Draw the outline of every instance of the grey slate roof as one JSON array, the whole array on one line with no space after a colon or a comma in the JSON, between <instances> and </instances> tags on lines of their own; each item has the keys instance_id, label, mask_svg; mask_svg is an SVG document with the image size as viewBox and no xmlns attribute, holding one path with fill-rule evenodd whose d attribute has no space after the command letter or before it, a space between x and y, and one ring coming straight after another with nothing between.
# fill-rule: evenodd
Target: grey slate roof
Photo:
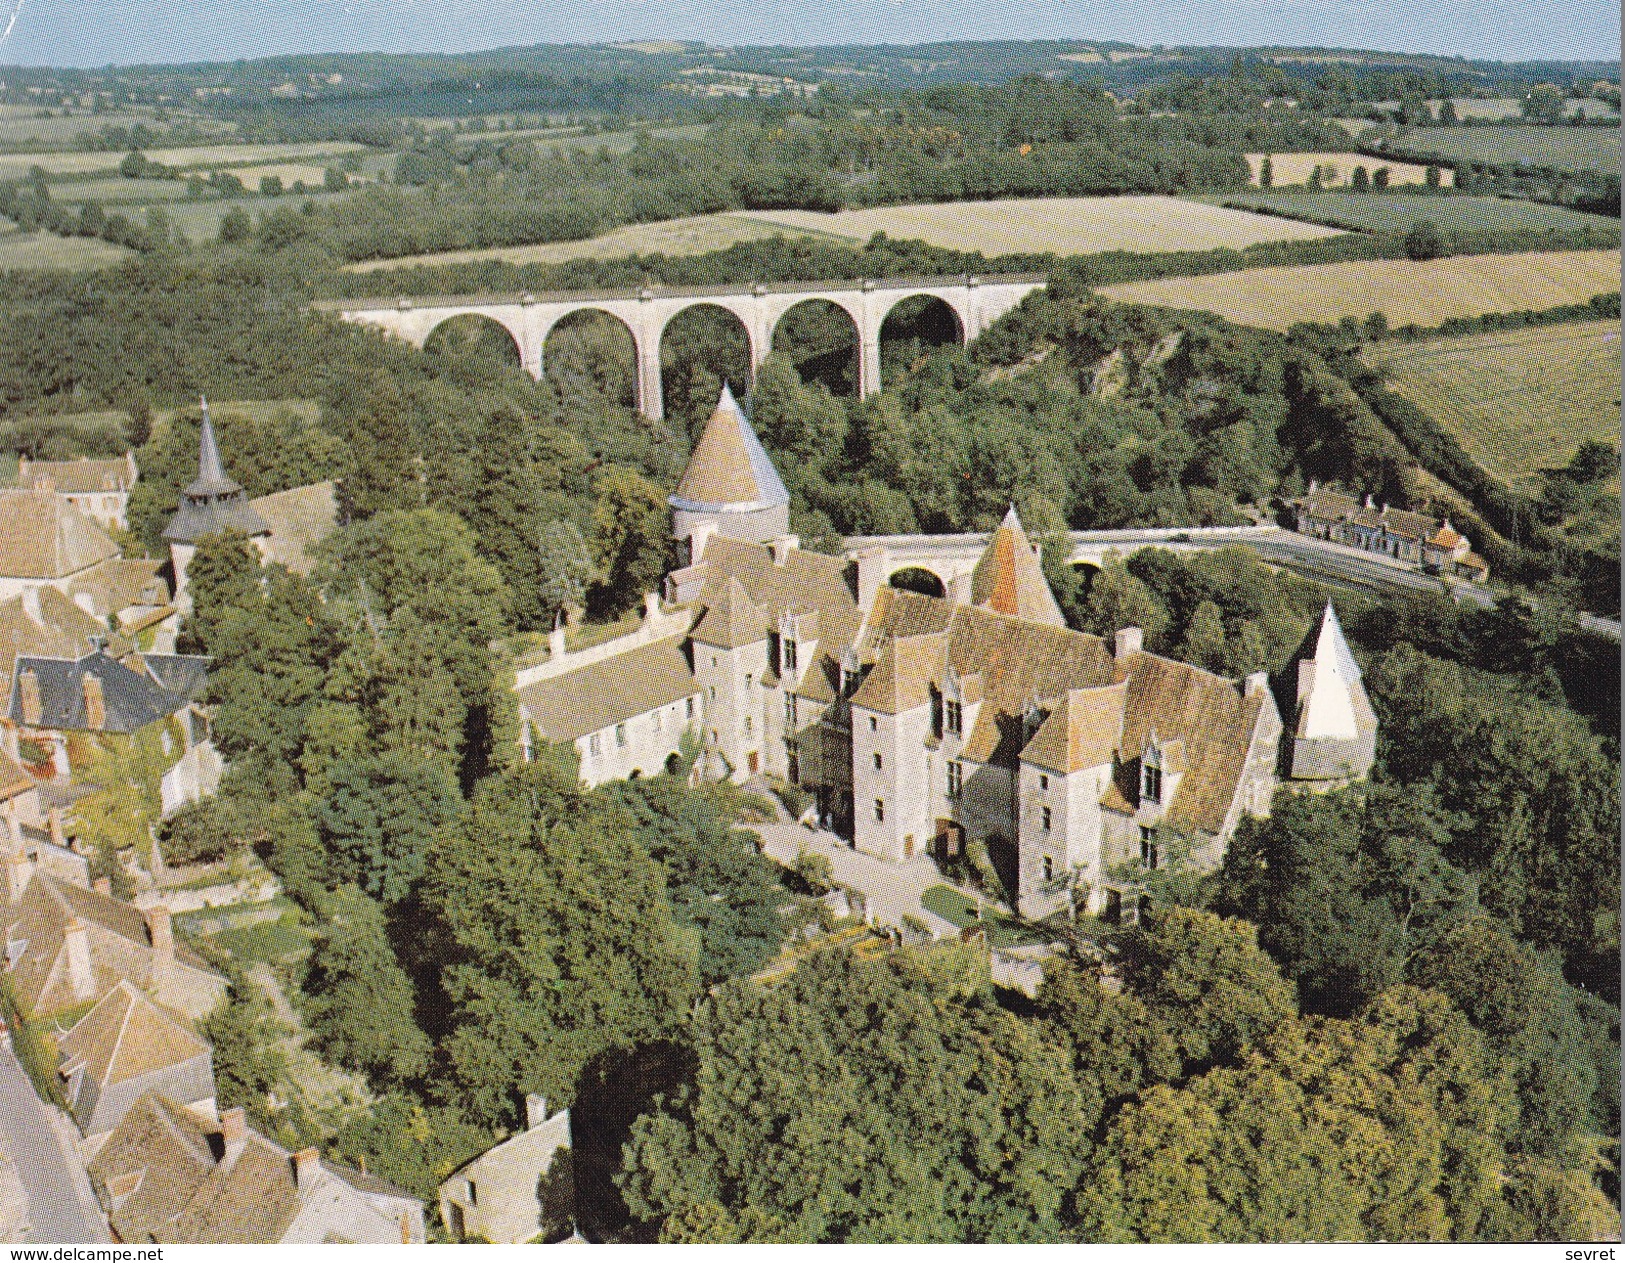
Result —
<instances>
[{"instance_id":1,"label":"grey slate roof","mask_svg":"<svg viewBox=\"0 0 1625 1263\"><path fill-rule=\"evenodd\" d=\"M207 683L207 669L210 660L207 656L147 653L140 656L142 664L163 689L188 701L200 701Z\"/></svg>"},{"instance_id":2,"label":"grey slate roof","mask_svg":"<svg viewBox=\"0 0 1625 1263\"><path fill-rule=\"evenodd\" d=\"M89 731L83 680L92 675L101 681L106 716L100 732L132 733L184 707L190 699L167 690L151 677L132 670L98 650L76 661L58 658L18 657L13 675L6 716L15 725L44 729ZM20 680L27 671L32 671L40 689L41 715L38 724L24 724Z\"/></svg>"},{"instance_id":3,"label":"grey slate roof","mask_svg":"<svg viewBox=\"0 0 1625 1263\"><path fill-rule=\"evenodd\" d=\"M224 470L207 405L203 402L198 477L183 490L181 502L162 535L165 540L181 543L193 543L207 536L235 528L250 536L267 534L270 528L249 503L244 488L229 477Z\"/></svg>"}]
</instances>

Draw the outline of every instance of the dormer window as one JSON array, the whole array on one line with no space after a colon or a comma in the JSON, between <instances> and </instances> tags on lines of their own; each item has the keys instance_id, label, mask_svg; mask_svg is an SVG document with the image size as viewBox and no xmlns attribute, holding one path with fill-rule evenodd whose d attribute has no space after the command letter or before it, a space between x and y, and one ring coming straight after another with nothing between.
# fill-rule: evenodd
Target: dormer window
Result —
<instances>
[{"instance_id":1,"label":"dormer window","mask_svg":"<svg viewBox=\"0 0 1625 1263\"><path fill-rule=\"evenodd\" d=\"M1158 803L1162 802L1162 768L1145 761L1142 765L1141 790L1141 798L1143 802Z\"/></svg>"},{"instance_id":2,"label":"dormer window","mask_svg":"<svg viewBox=\"0 0 1625 1263\"><path fill-rule=\"evenodd\" d=\"M957 735L961 734L963 723L961 702L951 699L944 699L944 726L947 732Z\"/></svg>"},{"instance_id":3,"label":"dormer window","mask_svg":"<svg viewBox=\"0 0 1625 1263\"><path fill-rule=\"evenodd\" d=\"M787 675L795 673L798 669L797 641L790 638L781 639L780 655L780 674Z\"/></svg>"}]
</instances>

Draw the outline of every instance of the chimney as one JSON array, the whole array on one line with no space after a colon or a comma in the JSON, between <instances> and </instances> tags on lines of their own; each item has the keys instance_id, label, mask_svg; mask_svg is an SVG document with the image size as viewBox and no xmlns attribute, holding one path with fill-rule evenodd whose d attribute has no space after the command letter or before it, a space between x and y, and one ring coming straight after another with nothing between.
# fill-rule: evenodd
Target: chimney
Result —
<instances>
[{"instance_id":1,"label":"chimney","mask_svg":"<svg viewBox=\"0 0 1625 1263\"><path fill-rule=\"evenodd\" d=\"M399 1221L401 1244L407 1245L412 1243L412 1231L411 1220L409 1212L402 1210Z\"/></svg>"},{"instance_id":2,"label":"chimney","mask_svg":"<svg viewBox=\"0 0 1625 1263\"><path fill-rule=\"evenodd\" d=\"M25 586L20 593L23 608L26 615L36 623L43 623L44 620L40 604L39 589L34 586Z\"/></svg>"},{"instance_id":3,"label":"chimney","mask_svg":"<svg viewBox=\"0 0 1625 1263\"><path fill-rule=\"evenodd\" d=\"M660 618L661 610L660 611L661 600L658 592L647 592L643 595L644 617L646 621L655 622Z\"/></svg>"},{"instance_id":4,"label":"chimney","mask_svg":"<svg viewBox=\"0 0 1625 1263\"><path fill-rule=\"evenodd\" d=\"M87 672L82 677L82 685L84 694L87 727L93 731L100 731L105 728L106 720L105 700L102 683L99 677Z\"/></svg>"},{"instance_id":5,"label":"chimney","mask_svg":"<svg viewBox=\"0 0 1625 1263\"><path fill-rule=\"evenodd\" d=\"M27 476L30 462L26 454L19 453L18 458L17 486L22 487L29 485Z\"/></svg>"},{"instance_id":6,"label":"chimney","mask_svg":"<svg viewBox=\"0 0 1625 1263\"><path fill-rule=\"evenodd\" d=\"M1268 688L1268 677L1266 672L1254 672L1246 676L1242 695L1249 698L1263 694Z\"/></svg>"},{"instance_id":7,"label":"chimney","mask_svg":"<svg viewBox=\"0 0 1625 1263\"><path fill-rule=\"evenodd\" d=\"M33 866L24 854L18 853L11 856L7 864L8 892L9 899L13 904L21 899L32 874Z\"/></svg>"},{"instance_id":8,"label":"chimney","mask_svg":"<svg viewBox=\"0 0 1625 1263\"><path fill-rule=\"evenodd\" d=\"M564 628L559 627L552 630L549 634L548 640L550 660L558 660L566 655L566 633Z\"/></svg>"},{"instance_id":9,"label":"chimney","mask_svg":"<svg viewBox=\"0 0 1625 1263\"><path fill-rule=\"evenodd\" d=\"M297 1190L301 1196L307 1195L312 1189L322 1170L322 1166L318 1150L313 1147L307 1147L293 1154Z\"/></svg>"},{"instance_id":10,"label":"chimney","mask_svg":"<svg viewBox=\"0 0 1625 1263\"><path fill-rule=\"evenodd\" d=\"M1376 507L1374 497L1370 494L1366 494L1364 501L1364 508L1368 510L1374 510Z\"/></svg>"},{"instance_id":11,"label":"chimney","mask_svg":"<svg viewBox=\"0 0 1625 1263\"><path fill-rule=\"evenodd\" d=\"M112 894L110 878L106 876L102 876L95 879L92 886L94 893L110 898Z\"/></svg>"},{"instance_id":12,"label":"chimney","mask_svg":"<svg viewBox=\"0 0 1625 1263\"><path fill-rule=\"evenodd\" d=\"M532 1092L525 1097L527 1130L534 1129L542 1124L547 1119L547 1106L546 1097Z\"/></svg>"},{"instance_id":13,"label":"chimney","mask_svg":"<svg viewBox=\"0 0 1625 1263\"><path fill-rule=\"evenodd\" d=\"M769 544L775 566L782 567L787 561L791 551L799 548L799 537L794 535L787 535L771 540Z\"/></svg>"},{"instance_id":14,"label":"chimney","mask_svg":"<svg viewBox=\"0 0 1625 1263\"><path fill-rule=\"evenodd\" d=\"M67 847L63 824L63 814L61 806L53 806L49 811L47 816L50 839L52 844L60 848Z\"/></svg>"},{"instance_id":15,"label":"chimney","mask_svg":"<svg viewBox=\"0 0 1625 1263\"><path fill-rule=\"evenodd\" d=\"M35 726L40 724L42 717L42 702L37 674L31 669L26 669L19 673L18 680L22 718L24 725Z\"/></svg>"},{"instance_id":16,"label":"chimney","mask_svg":"<svg viewBox=\"0 0 1625 1263\"><path fill-rule=\"evenodd\" d=\"M1318 489L1318 480L1314 478L1311 478L1308 487L1308 494L1313 495L1317 493Z\"/></svg>"},{"instance_id":17,"label":"chimney","mask_svg":"<svg viewBox=\"0 0 1625 1263\"><path fill-rule=\"evenodd\" d=\"M1143 630L1138 627L1119 628L1115 634L1114 657L1119 660L1143 650Z\"/></svg>"},{"instance_id":18,"label":"chimney","mask_svg":"<svg viewBox=\"0 0 1625 1263\"><path fill-rule=\"evenodd\" d=\"M68 920L64 928L64 946L67 957L68 975L72 994L76 1000L87 1000L93 997L95 986L87 929L76 916Z\"/></svg>"},{"instance_id":19,"label":"chimney","mask_svg":"<svg viewBox=\"0 0 1625 1263\"><path fill-rule=\"evenodd\" d=\"M220 1111L219 1117L223 1143L229 1152L235 1146L243 1144L246 1140L247 1129L245 1112L242 1107L233 1107Z\"/></svg>"},{"instance_id":20,"label":"chimney","mask_svg":"<svg viewBox=\"0 0 1625 1263\"><path fill-rule=\"evenodd\" d=\"M155 904L144 910L152 951L151 984L153 992L160 992L167 987L172 980L175 956L170 910L164 904Z\"/></svg>"}]
</instances>

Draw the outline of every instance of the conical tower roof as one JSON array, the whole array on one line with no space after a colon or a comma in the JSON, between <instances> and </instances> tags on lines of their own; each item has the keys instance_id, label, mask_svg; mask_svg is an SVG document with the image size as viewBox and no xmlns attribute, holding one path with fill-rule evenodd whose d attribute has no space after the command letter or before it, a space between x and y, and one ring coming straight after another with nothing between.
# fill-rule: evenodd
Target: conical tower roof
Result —
<instances>
[{"instance_id":1,"label":"conical tower roof","mask_svg":"<svg viewBox=\"0 0 1625 1263\"><path fill-rule=\"evenodd\" d=\"M676 491L668 500L673 508L691 512L749 512L789 503L790 495L727 384L696 445Z\"/></svg>"},{"instance_id":2,"label":"conical tower roof","mask_svg":"<svg viewBox=\"0 0 1625 1263\"><path fill-rule=\"evenodd\" d=\"M1342 632L1333 605L1328 601L1324 611L1313 658L1313 675L1307 698L1303 704L1299 736L1305 738L1353 739L1360 735L1353 691L1360 687L1361 674Z\"/></svg>"},{"instance_id":3,"label":"conical tower roof","mask_svg":"<svg viewBox=\"0 0 1625 1263\"><path fill-rule=\"evenodd\" d=\"M206 398L199 398L202 416L200 438L199 475L186 489L186 495L196 497L217 497L240 493L245 490L225 473Z\"/></svg>"},{"instance_id":4,"label":"conical tower roof","mask_svg":"<svg viewBox=\"0 0 1625 1263\"><path fill-rule=\"evenodd\" d=\"M1065 619L1045 579L1037 552L1026 536L1013 504L972 572L972 604L988 608L999 613L1059 626L1065 626Z\"/></svg>"}]
</instances>

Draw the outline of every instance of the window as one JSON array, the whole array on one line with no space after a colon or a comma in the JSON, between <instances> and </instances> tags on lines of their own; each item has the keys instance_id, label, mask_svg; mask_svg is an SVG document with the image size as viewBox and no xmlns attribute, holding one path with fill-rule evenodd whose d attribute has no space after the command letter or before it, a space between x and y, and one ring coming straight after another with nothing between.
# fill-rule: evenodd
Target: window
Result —
<instances>
[{"instance_id":1,"label":"window","mask_svg":"<svg viewBox=\"0 0 1625 1263\"><path fill-rule=\"evenodd\" d=\"M1047 791L1049 788L1049 776L1041 773L1039 777L1039 787L1041 791Z\"/></svg>"},{"instance_id":2,"label":"window","mask_svg":"<svg viewBox=\"0 0 1625 1263\"><path fill-rule=\"evenodd\" d=\"M958 798L961 794L963 782L963 764L957 761L947 761L947 793L950 798Z\"/></svg>"},{"instance_id":3,"label":"window","mask_svg":"<svg viewBox=\"0 0 1625 1263\"><path fill-rule=\"evenodd\" d=\"M799 752L797 744L793 741L786 741L787 779L791 784L798 784L800 779Z\"/></svg>"},{"instance_id":4,"label":"window","mask_svg":"<svg viewBox=\"0 0 1625 1263\"><path fill-rule=\"evenodd\" d=\"M1050 808L1046 806L1040 808L1040 818L1041 830L1046 833L1051 831L1052 825L1052 813Z\"/></svg>"},{"instance_id":5,"label":"window","mask_svg":"<svg viewBox=\"0 0 1625 1263\"><path fill-rule=\"evenodd\" d=\"M1140 852L1142 865L1148 870L1156 870L1158 866L1158 850L1155 831L1151 826L1140 826Z\"/></svg>"},{"instance_id":6,"label":"window","mask_svg":"<svg viewBox=\"0 0 1625 1263\"><path fill-rule=\"evenodd\" d=\"M1042 857L1042 866L1043 880L1047 883L1053 881L1054 877L1054 864L1051 856L1046 855Z\"/></svg>"},{"instance_id":7,"label":"window","mask_svg":"<svg viewBox=\"0 0 1625 1263\"><path fill-rule=\"evenodd\" d=\"M947 699L944 706L945 714L945 726L947 731L954 734L960 734L962 730L962 708L960 702Z\"/></svg>"},{"instance_id":8,"label":"window","mask_svg":"<svg viewBox=\"0 0 1625 1263\"><path fill-rule=\"evenodd\" d=\"M710 660L710 664L713 668L717 667L718 663L718 659L716 655L712 655Z\"/></svg>"},{"instance_id":9,"label":"window","mask_svg":"<svg viewBox=\"0 0 1625 1263\"><path fill-rule=\"evenodd\" d=\"M1162 792L1162 769L1157 767L1147 764L1142 767L1142 789L1141 796L1143 801L1160 804Z\"/></svg>"},{"instance_id":10,"label":"window","mask_svg":"<svg viewBox=\"0 0 1625 1263\"><path fill-rule=\"evenodd\" d=\"M747 734L753 732L753 717L748 714L744 716L743 725L743 731Z\"/></svg>"},{"instance_id":11,"label":"window","mask_svg":"<svg viewBox=\"0 0 1625 1263\"><path fill-rule=\"evenodd\" d=\"M752 689L754 682L753 674L747 673L745 676L745 687L747 692Z\"/></svg>"},{"instance_id":12,"label":"window","mask_svg":"<svg viewBox=\"0 0 1625 1263\"><path fill-rule=\"evenodd\" d=\"M685 700L685 718L693 719L695 711L695 700L692 696Z\"/></svg>"},{"instance_id":13,"label":"window","mask_svg":"<svg viewBox=\"0 0 1625 1263\"><path fill-rule=\"evenodd\" d=\"M873 755L873 765L876 770L881 770L883 767L883 758L882 753L877 751Z\"/></svg>"},{"instance_id":14,"label":"window","mask_svg":"<svg viewBox=\"0 0 1625 1263\"><path fill-rule=\"evenodd\" d=\"M885 822L885 805L883 799L878 798L874 800L874 818L877 823Z\"/></svg>"},{"instance_id":15,"label":"window","mask_svg":"<svg viewBox=\"0 0 1625 1263\"><path fill-rule=\"evenodd\" d=\"M797 669L797 641L790 639L784 639L781 644L781 673L794 673Z\"/></svg>"},{"instance_id":16,"label":"window","mask_svg":"<svg viewBox=\"0 0 1625 1263\"><path fill-rule=\"evenodd\" d=\"M627 744L627 729L625 723L620 723L615 726L615 739L617 748L624 748Z\"/></svg>"},{"instance_id":17,"label":"window","mask_svg":"<svg viewBox=\"0 0 1625 1263\"><path fill-rule=\"evenodd\" d=\"M785 723L787 728L793 730L797 725L797 697L793 694L786 694L784 700Z\"/></svg>"},{"instance_id":18,"label":"window","mask_svg":"<svg viewBox=\"0 0 1625 1263\"><path fill-rule=\"evenodd\" d=\"M878 725L876 717L870 716L868 719L868 726L870 731L873 732L877 731Z\"/></svg>"},{"instance_id":19,"label":"window","mask_svg":"<svg viewBox=\"0 0 1625 1263\"><path fill-rule=\"evenodd\" d=\"M478 1194L477 1185L473 1179L466 1180L468 1202L471 1207L477 1207L478 1203Z\"/></svg>"},{"instance_id":20,"label":"window","mask_svg":"<svg viewBox=\"0 0 1625 1263\"><path fill-rule=\"evenodd\" d=\"M709 688L709 695L711 700L715 701L717 694L716 686L712 684Z\"/></svg>"},{"instance_id":21,"label":"window","mask_svg":"<svg viewBox=\"0 0 1625 1263\"><path fill-rule=\"evenodd\" d=\"M594 757L600 756L601 751L601 741L600 734L595 733L589 736L589 756Z\"/></svg>"}]
</instances>

